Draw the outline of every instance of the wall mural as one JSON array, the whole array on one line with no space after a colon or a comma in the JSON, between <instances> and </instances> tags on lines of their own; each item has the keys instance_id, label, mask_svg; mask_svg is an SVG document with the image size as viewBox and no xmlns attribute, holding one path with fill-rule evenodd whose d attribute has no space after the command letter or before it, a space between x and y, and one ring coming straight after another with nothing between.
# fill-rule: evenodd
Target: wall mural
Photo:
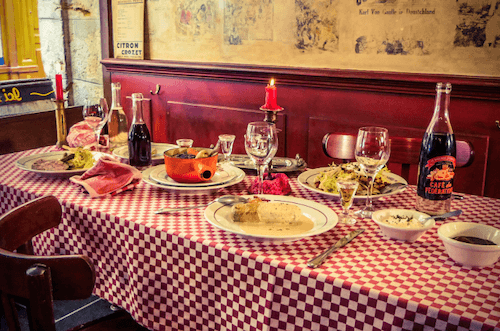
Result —
<instances>
[{"instance_id":1,"label":"wall mural","mask_svg":"<svg viewBox=\"0 0 500 331\"><path fill-rule=\"evenodd\" d=\"M146 46L152 59L224 63L233 63L298 67L454 74L500 77L500 0L263 0L148 0L146 4L147 32L150 41Z\"/></svg>"}]
</instances>

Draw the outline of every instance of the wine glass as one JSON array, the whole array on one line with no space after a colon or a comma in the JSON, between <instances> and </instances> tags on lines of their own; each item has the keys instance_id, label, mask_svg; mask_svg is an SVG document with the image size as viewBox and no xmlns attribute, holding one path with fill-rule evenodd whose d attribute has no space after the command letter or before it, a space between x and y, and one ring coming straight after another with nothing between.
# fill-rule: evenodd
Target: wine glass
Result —
<instances>
[{"instance_id":1,"label":"wine glass","mask_svg":"<svg viewBox=\"0 0 500 331\"><path fill-rule=\"evenodd\" d=\"M363 218L370 218L374 210L372 203L372 190L376 174L384 167L388 160L390 155L390 143L388 131L387 129L378 127L363 127L359 129L356 143L355 154L356 159L368 178L369 184L365 208L358 212Z\"/></svg>"},{"instance_id":2,"label":"wine glass","mask_svg":"<svg viewBox=\"0 0 500 331\"><path fill-rule=\"evenodd\" d=\"M355 179L349 178L337 179L336 185L339 192L340 196L341 205L343 209L343 213L340 215L339 222L344 224L353 225L357 222L356 221L349 212L353 202L355 194L358 188L359 182Z\"/></svg>"},{"instance_id":3,"label":"wine glass","mask_svg":"<svg viewBox=\"0 0 500 331\"><path fill-rule=\"evenodd\" d=\"M253 161L257 168L259 184L258 187L258 194L262 194L264 189L262 188L264 172L268 165L269 161L273 158L277 151L278 145L278 141L277 130L275 124L266 122L253 122L248 124L245 136L245 149L247 153Z\"/></svg>"},{"instance_id":4,"label":"wine glass","mask_svg":"<svg viewBox=\"0 0 500 331\"><path fill-rule=\"evenodd\" d=\"M99 145L100 135L101 131L108 119L109 109L105 98L87 98L85 102L83 109L83 117L85 121L94 132L96 139L96 150L99 151Z\"/></svg>"},{"instance_id":5,"label":"wine glass","mask_svg":"<svg viewBox=\"0 0 500 331\"><path fill-rule=\"evenodd\" d=\"M224 155L223 164L229 164L230 162L230 156L232 152L233 146L235 139L235 135L225 134L221 134L223 135L219 135L219 141L218 143L223 154Z\"/></svg>"}]
</instances>

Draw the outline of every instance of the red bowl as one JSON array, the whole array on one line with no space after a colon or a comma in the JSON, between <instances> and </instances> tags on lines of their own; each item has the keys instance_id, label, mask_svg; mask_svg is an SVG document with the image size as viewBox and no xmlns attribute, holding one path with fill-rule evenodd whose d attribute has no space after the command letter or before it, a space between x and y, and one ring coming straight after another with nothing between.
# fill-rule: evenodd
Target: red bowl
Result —
<instances>
[{"instance_id":1,"label":"red bowl","mask_svg":"<svg viewBox=\"0 0 500 331\"><path fill-rule=\"evenodd\" d=\"M211 179L217 171L217 164L218 152L211 156L191 159L184 159L176 157L173 155L181 154L187 150L189 154L197 154L201 151L205 150L210 153L212 150L205 148L176 148L165 151L164 154L165 166L168 176L177 182L184 183L192 183L205 182Z\"/></svg>"}]
</instances>

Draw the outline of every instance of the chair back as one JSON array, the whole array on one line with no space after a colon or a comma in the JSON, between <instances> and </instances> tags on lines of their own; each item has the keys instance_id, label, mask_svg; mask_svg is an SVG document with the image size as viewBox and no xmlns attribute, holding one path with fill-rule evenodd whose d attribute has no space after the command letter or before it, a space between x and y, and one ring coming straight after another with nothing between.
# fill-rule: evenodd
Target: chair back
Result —
<instances>
[{"instance_id":1,"label":"chair back","mask_svg":"<svg viewBox=\"0 0 500 331\"><path fill-rule=\"evenodd\" d=\"M389 162L401 165L401 176L408 181L410 170L410 166L414 165L418 165L422 139L418 138L394 137L391 136L391 152ZM357 135L340 133L328 133L323 137L322 144L324 153L331 158L339 160L342 162L347 162L355 160L355 150ZM474 148L470 142L463 140L456 140L456 155L457 167L467 167L474 161Z\"/></svg>"},{"instance_id":2,"label":"chair back","mask_svg":"<svg viewBox=\"0 0 500 331\"><path fill-rule=\"evenodd\" d=\"M27 308L30 330L39 330L50 331L55 330L55 324L53 310L53 300L72 300L88 298L92 293L95 281L95 271L88 257L81 255L34 256L31 241L33 237L46 230L58 225L61 221L62 209L57 199L53 195L36 199L11 210L0 217L0 282L0 293L7 323L10 330L20 330L20 325L15 305L14 298L27 300Z\"/></svg>"}]
</instances>

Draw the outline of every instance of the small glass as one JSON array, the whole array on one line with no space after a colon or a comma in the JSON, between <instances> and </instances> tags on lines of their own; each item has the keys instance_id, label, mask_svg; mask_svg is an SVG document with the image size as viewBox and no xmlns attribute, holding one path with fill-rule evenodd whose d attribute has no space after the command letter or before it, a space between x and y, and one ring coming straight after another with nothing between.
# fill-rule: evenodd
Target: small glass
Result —
<instances>
[{"instance_id":1,"label":"small glass","mask_svg":"<svg viewBox=\"0 0 500 331\"><path fill-rule=\"evenodd\" d=\"M343 224L353 225L356 223L356 219L352 215L349 210L352 206L355 194L359 186L358 181L351 179L338 179L336 184L338 190L340 194L340 200L343 211L339 218L339 222Z\"/></svg>"},{"instance_id":2,"label":"small glass","mask_svg":"<svg viewBox=\"0 0 500 331\"><path fill-rule=\"evenodd\" d=\"M193 143L193 140L191 139L177 139L176 142L177 145L182 148L188 148L192 147Z\"/></svg>"},{"instance_id":3,"label":"small glass","mask_svg":"<svg viewBox=\"0 0 500 331\"><path fill-rule=\"evenodd\" d=\"M227 164L231 163L230 162L230 156L232 152L233 146L235 139L235 135L225 134L221 134L223 135L219 135L219 141L218 143L221 151L224 156L222 163Z\"/></svg>"}]
</instances>

